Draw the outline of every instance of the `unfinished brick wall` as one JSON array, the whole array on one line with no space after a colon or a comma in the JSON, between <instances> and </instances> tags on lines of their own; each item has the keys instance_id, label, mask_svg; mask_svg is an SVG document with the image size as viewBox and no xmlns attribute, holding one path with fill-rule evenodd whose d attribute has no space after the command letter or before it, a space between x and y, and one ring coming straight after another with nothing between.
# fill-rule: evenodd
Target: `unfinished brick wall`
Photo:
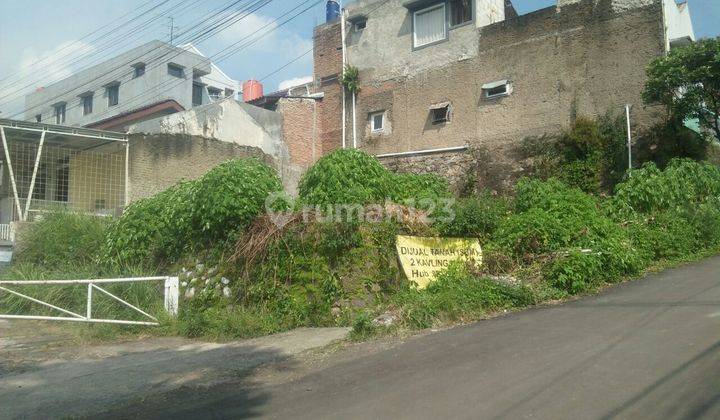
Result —
<instances>
[{"instance_id":1,"label":"unfinished brick wall","mask_svg":"<svg viewBox=\"0 0 720 420\"><path fill-rule=\"evenodd\" d=\"M582 0L578 3L563 7L560 13L553 7L479 29L479 54L439 68L389 80L362 79L369 73L361 74L361 90L357 105L359 147L373 154L414 151L467 145L483 151L481 186L502 190L525 171L517 148L524 138L557 131L566 126L578 115L595 116L611 111L619 114L628 103L633 105L632 119L637 128L656 122L657 110L643 107L641 95L645 80L645 68L650 61L664 53L663 11L660 2L619 14L595 5L594 0ZM508 79L512 82L513 92L510 96L492 100L483 98L482 84ZM449 123L432 124L429 108L433 103L451 102L452 116ZM386 111L389 130L381 136L370 132L369 114L378 111ZM453 162L438 168L435 157L428 156L428 167L442 174L453 174ZM420 158L414 157L409 166L416 169ZM442 50L443 43L426 48ZM348 116L348 128L352 121Z\"/></svg>"},{"instance_id":2,"label":"unfinished brick wall","mask_svg":"<svg viewBox=\"0 0 720 420\"><path fill-rule=\"evenodd\" d=\"M277 110L283 115L283 122L282 127L284 143L287 145L290 161L290 163L302 170L306 170L313 163L322 155L322 145L318 139L318 119L317 110L319 105L315 100L299 99L282 99L278 101Z\"/></svg>"},{"instance_id":3,"label":"unfinished brick wall","mask_svg":"<svg viewBox=\"0 0 720 420\"><path fill-rule=\"evenodd\" d=\"M155 135L148 135L139 134L130 136L128 194L129 202L154 195L184 180L190 180L198 178L214 167L229 160L246 157L254 157L264 161L270 165L274 165L272 158L264 154L260 149L217 140L194 136L161 134Z\"/></svg>"},{"instance_id":4,"label":"unfinished brick wall","mask_svg":"<svg viewBox=\"0 0 720 420\"><path fill-rule=\"evenodd\" d=\"M316 92L324 92L324 97L318 104L318 135L323 155L342 146L342 88L338 81L342 71L342 38L339 22L317 26L314 31L314 66L315 88Z\"/></svg>"}]
</instances>

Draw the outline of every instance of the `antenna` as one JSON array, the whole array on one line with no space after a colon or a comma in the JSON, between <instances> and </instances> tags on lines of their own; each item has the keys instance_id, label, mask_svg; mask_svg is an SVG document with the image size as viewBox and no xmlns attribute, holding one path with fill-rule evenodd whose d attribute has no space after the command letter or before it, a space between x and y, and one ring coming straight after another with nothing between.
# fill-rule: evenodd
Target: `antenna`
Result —
<instances>
[{"instance_id":1,"label":"antenna","mask_svg":"<svg viewBox=\"0 0 720 420\"><path fill-rule=\"evenodd\" d=\"M171 16L171 17L166 18L170 21L168 26L169 30L169 41L170 45L174 45L174 34L176 29L180 28L174 24L174 17Z\"/></svg>"}]
</instances>

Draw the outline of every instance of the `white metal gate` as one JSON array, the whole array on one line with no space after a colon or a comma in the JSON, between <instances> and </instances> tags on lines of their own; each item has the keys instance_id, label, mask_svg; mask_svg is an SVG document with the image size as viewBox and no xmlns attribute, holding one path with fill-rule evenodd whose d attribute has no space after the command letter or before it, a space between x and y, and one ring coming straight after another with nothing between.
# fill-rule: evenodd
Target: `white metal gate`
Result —
<instances>
[{"instance_id":1,"label":"white metal gate","mask_svg":"<svg viewBox=\"0 0 720 420\"><path fill-rule=\"evenodd\" d=\"M164 281L164 306L166 311L173 316L177 315L179 296L179 277L141 277L139 278L103 279L87 280L41 280L19 281L0 281L0 290L37 304L50 308L69 316L54 316L20 315L0 314L0 319L14 319L60 321L133 325L149 325L154 326L159 325L158 319L147 312L129 303L104 289L100 285L123 283L145 282ZM82 315L8 288L5 286L29 286L32 285L44 285L48 287L74 285L87 285L87 302L85 315ZM140 321L93 318L92 304L94 291L100 292L149 319L149 321Z\"/></svg>"}]
</instances>

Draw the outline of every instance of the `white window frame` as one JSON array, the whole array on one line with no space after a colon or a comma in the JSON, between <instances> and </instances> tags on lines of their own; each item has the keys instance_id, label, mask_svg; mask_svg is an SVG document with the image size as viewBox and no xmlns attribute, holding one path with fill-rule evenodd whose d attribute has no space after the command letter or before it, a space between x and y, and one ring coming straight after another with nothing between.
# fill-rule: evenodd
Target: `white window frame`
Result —
<instances>
[{"instance_id":1,"label":"white window frame","mask_svg":"<svg viewBox=\"0 0 720 420\"><path fill-rule=\"evenodd\" d=\"M447 7L446 2L441 2L441 3L434 5L418 10L413 11L413 48L416 49L421 48L439 43L444 41L448 39L448 27L449 25L447 15ZM430 12L437 9L443 9L443 17L444 35L442 39L435 41L430 42L423 44L418 44L417 35L417 16L421 14Z\"/></svg>"},{"instance_id":2,"label":"white window frame","mask_svg":"<svg viewBox=\"0 0 720 420\"><path fill-rule=\"evenodd\" d=\"M488 100L500 98L509 96L512 92L512 82L506 81L499 85L491 87L487 87L483 86L483 96ZM505 91L500 93L490 94L491 90L501 87L501 86L505 86ZM486 85L492 85L498 82L494 82Z\"/></svg>"},{"instance_id":3,"label":"white window frame","mask_svg":"<svg viewBox=\"0 0 720 420\"><path fill-rule=\"evenodd\" d=\"M89 94L85 94L80 97L81 99L81 103L83 116L89 115L93 113L94 101L94 94L90 93ZM88 109L86 101L88 101L89 99L89 111Z\"/></svg>"},{"instance_id":4,"label":"white window frame","mask_svg":"<svg viewBox=\"0 0 720 420\"><path fill-rule=\"evenodd\" d=\"M113 107L119 105L120 101L120 93L119 89L120 87L120 83L118 83L114 84L106 85L106 89L107 103L108 108ZM111 91L111 90L117 89L116 102L112 104L111 98L112 100Z\"/></svg>"},{"instance_id":5,"label":"white window frame","mask_svg":"<svg viewBox=\"0 0 720 420\"><path fill-rule=\"evenodd\" d=\"M381 111L377 112L374 112L370 114L370 124L371 132L375 134L384 133L385 131L386 120L385 111ZM382 119L382 126L379 128L375 127L375 117L376 117L381 115Z\"/></svg>"},{"instance_id":6,"label":"white window frame","mask_svg":"<svg viewBox=\"0 0 720 420\"><path fill-rule=\"evenodd\" d=\"M59 103L53 106L54 110L54 116L55 124L58 125L62 124L66 122L66 118L67 104L65 103ZM59 111L62 110L62 112Z\"/></svg>"}]
</instances>

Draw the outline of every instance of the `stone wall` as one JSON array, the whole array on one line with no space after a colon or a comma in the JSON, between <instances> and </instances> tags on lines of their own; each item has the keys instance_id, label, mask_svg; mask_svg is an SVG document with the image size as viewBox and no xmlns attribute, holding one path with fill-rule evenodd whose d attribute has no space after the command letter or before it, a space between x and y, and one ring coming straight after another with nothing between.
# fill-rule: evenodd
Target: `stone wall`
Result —
<instances>
[{"instance_id":1,"label":"stone wall","mask_svg":"<svg viewBox=\"0 0 720 420\"><path fill-rule=\"evenodd\" d=\"M392 171L397 172L421 174L426 174L431 173L439 175L448 180L453 191L458 192L474 187L475 180L472 176L476 169L477 163L471 151L465 151L446 153L438 153L398 157L381 157L380 160L383 165Z\"/></svg>"},{"instance_id":2,"label":"stone wall","mask_svg":"<svg viewBox=\"0 0 720 420\"><path fill-rule=\"evenodd\" d=\"M361 91L357 103L358 142L361 148L372 154L417 151L467 145L482 152L480 184L493 189L503 189L524 172L518 148L523 138L559 131L579 115L595 116L610 112L621 113L625 104L633 104L632 118L635 127L647 126L657 120L657 110L643 107L641 97L647 63L665 52L662 5L658 0L647 6L616 12L609 1L582 0L558 10L553 7L481 28L478 32L479 44L477 57L463 58L448 65L410 76L385 80L373 79L373 72L361 72ZM483 97L482 84L508 79L514 88L510 96L490 100ZM442 102L450 102L451 121L441 124L432 124L430 106ZM388 130L381 134L371 134L369 114L385 110ZM428 161L428 167L436 167L435 157L407 158L409 167L417 167L421 161ZM443 43L426 49L436 49L442 54ZM348 116L348 128L353 123Z\"/></svg>"},{"instance_id":3,"label":"stone wall","mask_svg":"<svg viewBox=\"0 0 720 420\"><path fill-rule=\"evenodd\" d=\"M151 196L184 180L192 180L200 177L214 167L224 162L237 158L254 157L276 167L275 161L268 155L264 154L261 149L202 137L176 134L158 134L154 135L130 134L128 196L130 202L143 198Z\"/></svg>"}]
</instances>

